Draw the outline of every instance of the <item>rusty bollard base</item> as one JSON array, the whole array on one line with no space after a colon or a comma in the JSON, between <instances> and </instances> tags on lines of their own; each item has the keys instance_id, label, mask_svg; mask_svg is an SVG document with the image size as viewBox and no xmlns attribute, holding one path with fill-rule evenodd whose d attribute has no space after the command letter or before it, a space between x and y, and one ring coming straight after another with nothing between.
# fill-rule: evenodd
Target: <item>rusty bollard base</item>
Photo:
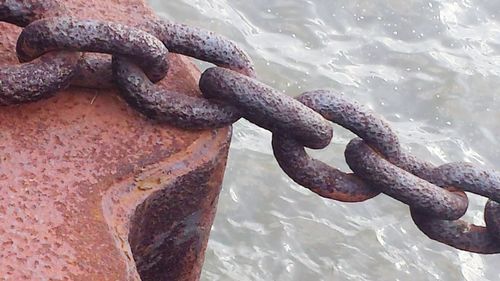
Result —
<instances>
[{"instance_id":1,"label":"rusty bollard base","mask_svg":"<svg viewBox=\"0 0 500 281\"><path fill-rule=\"evenodd\" d=\"M198 280L222 179L230 136L229 129L195 132L184 131L149 121L129 108L113 91L69 89L50 99L22 106L3 107L0 113L0 145L2 153L0 159L0 280ZM140 0L117 1L88 1L72 0L65 3L77 17L107 20L128 24L137 24L143 18L150 18L152 13ZM199 95L197 84L199 72L186 58L170 54L171 67L168 77L162 81L163 86L190 95ZM16 64L15 41L21 29L8 24L1 24L0 62L5 65Z\"/></svg>"}]
</instances>

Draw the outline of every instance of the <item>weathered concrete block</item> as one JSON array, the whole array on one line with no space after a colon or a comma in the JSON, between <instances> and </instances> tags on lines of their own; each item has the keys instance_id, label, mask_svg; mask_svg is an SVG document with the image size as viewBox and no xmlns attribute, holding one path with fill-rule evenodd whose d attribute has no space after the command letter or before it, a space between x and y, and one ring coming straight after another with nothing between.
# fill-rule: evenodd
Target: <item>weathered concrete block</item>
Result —
<instances>
[{"instance_id":1,"label":"weathered concrete block","mask_svg":"<svg viewBox=\"0 0 500 281\"><path fill-rule=\"evenodd\" d=\"M72 88L44 101L25 105L0 108L0 280L142 280L163 280L198 280L223 174L230 137L230 129L199 132L182 131L166 125L155 124L132 110L112 91L102 91ZM76 17L109 20L133 25L148 18L152 13L141 0L70 0L64 2ZM191 95L198 95L198 70L184 57L171 55L171 69L167 78L160 82L167 87ZM7 24L0 24L0 63L16 64L15 41L21 29Z\"/></svg>"}]
</instances>

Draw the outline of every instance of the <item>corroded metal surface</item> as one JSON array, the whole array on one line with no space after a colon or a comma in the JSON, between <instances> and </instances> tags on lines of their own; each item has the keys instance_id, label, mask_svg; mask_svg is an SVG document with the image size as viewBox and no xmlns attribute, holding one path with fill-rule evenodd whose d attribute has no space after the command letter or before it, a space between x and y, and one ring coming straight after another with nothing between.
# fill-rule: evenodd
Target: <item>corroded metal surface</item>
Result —
<instances>
[{"instance_id":1,"label":"corroded metal surface","mask_svg":"<svg viewBox=\"0 0 500 281\"><path fill-rule=\"evenodd\" d=\"M29 63L17 65L2 66L0 69L0 83L2 86L0 89L0 105L5 105L25 103L40 100L51 96L60 90L67 88L78 71L77 65L81 57L80 53L61 51L63 52L48 53L37 59Z\"/></svg>"},{"instance_id":2,"label":"corroded metal surface","mask_svg":"<svg viewBox=\"0 0 500 281\"><path fill-rule=\"evenodd\" d=\"M295 100L253 79L254 74L246 54L236 47L211 33L179 25L167 23L163 26L151 24L146 28L162 38L162 42L140 30L121 25L88 19L82 21L68 17L58 17L37 21L27 26L18 42L17 49L21 61L29 60L45 53L58 50L112 52L114 62L89 60L77 71L89 71L77 82L89 87L117 83L125 100L148 117L184 128L205 129L222 127L243 117L275 134L273 146L280 165L296 181L325 197L350 202L363 201L378 194L377 189L410 206L414 220L420 229L431 238L457 248L480 253L498 253L498 205L491 200L497 200L499 175L462 163L447 164L439 168L402 151L396 136L385 122L356 104L322 91L309 92ZM203 215L197 214L195 206L206 206L192 196L204 193L203 200L216 197L208 196L203 190L211 187L202 183L209 180L206 165L222 162L207 160L185 176L164 168L156 169L153 174L142 175L131 185L142 191L155 190L155 186L165 188L137 205L137 213L109 211L113 217L132 228L117 228L116 233L130 233L131 251L136 257L138 271L148 280L197 278L184 268L196 263L203 235L197 228L206 229ZM157 52L164 44L176 48L181 53L208 60L227 69L219 67L209 69L202 75L199 85L207 101L200 98L184 97L174 88L161 89L147 80L159 80L167 69L165 61L166 52ZM346 174L308 157L302 145L314 149L325 148L332 136L332 129L323 117L346 127L362 138L350 141L345 152L346 159L354 174ZM486 227L475 226L458 220L467 210L468 201L464 191L474 192L491 198L485 210ZM186 171L187 161L173 166L175 171ZM181 184L188 187L188 193L168 188ZM173 256L167 257L162 255L164 247L169 247ZM165 201L183 201L177 206L165 206ZM90 80L93 76L107 73L104 79ZM179 180L171 184L172 174ZM131 197L122 202L137 202ZM134 49L138 49L139 58L135 58ZM111 82L110 65L115 79ZM178 34L168 33L178 28ZM210 145L205 144L199 148L206 149ZM134 61L143 67L133 66ZM147 71L150 65L154 71Z\"/></svg>"},{"instance_id":3,"label":"corroded metal surface","mask_svg":"<svg viewBox=\"0 0 500 281\"><path fill-rule=\"evenodd\" d=\"M357 103L329 90L317 90L300 95L297 100L319 113L325 118L348 129L360 137L352 140L345 150L346 161L355 174L344 173L308 156L303 146L294 140L282 134L273 134L273 150L280 166L293 180L324 197L347 202L359 202L373 197L380 191L410 206L412 217L418 228L430 238L462 250L485 254L499 253L500 208L498 202L500 198L500 175L497 171L483 168L464 162L450 163L437 167L429 163L417 159L413 156L401 150L398 138L386 122L367 109ZM486 205L484 214L487 227L475 225L459 219L467 210L468 201L464 191L475 193L490 199Z\"/></svg>"},{"instance_id":4,"label":"corroded metal surface","mask_svg":"<svg viewBox=\"0 0 500 281\"><path fill-rule=\"evenodd\" d=\"M376 183L376 187L386 194L408 205L421 212L437 218L452 220L460 218L466 212L468 205L467 199L463 193L448 191L430 183L392 164L381 156L372 148L366 144L363 140L356 138L351 141L348 145L345 153L347 162L349 166L355 173L369 182Z\"/></svg>"},{"instance_id":5,"label":"corroded metal surface","mask_svg":"<svg viewBox=\"0 0 500 281\"><path fill-rule=\"evenodd\" d=\"M162 41L170 51L213 63L218 66L231 69L247 76L254 77L256 76L255 70L249 56L238 46L232 41L214 32L182 24L167 21L160 19L148 21L142 28L154 35Z\"/></svg>"},{"instance_id":6,"label":"corroded metal surface","mask_svg":"<svg viewBox=\"0 0 500 281\"><path fill-rule=\"evenodd\" d=\"M487 197L498 202L500 201L500 173L494 170L482 168L465 162L455 162L442 165L433 170L432 180L434 184L444 187L447 186L459 187L463 190Z\"/></svg>"},{"instance_id":7,"label":"corroded metal surface","mask_svg":"<svg viewBox=\"0 0 500 281\"><path fill-rule=\"evenodd\" d=\"M380 191L374 188L352 173L345 173L321 161L311 158L306 152L304 147L296 141L283 135L274 134L272 142L274 154L280 166L286 174L290 176L294 181L303 186L308 188L319 195L326 198L337 200L344 202L359 202L367 200L378 195Z\"/></svg>"},{"instance_id":8,"label":"corroded metal surface","mask_svg":"<svg viewBox=\"0 0 500 281\"><path fill-rule=\"evenodd\" d=\"M500 252L500 246L498 242L500 235L499 228L500 224L498 220L500 216L500 211L499 204L493 200L499 201L500 197L500 174L493 170L489 170L475 166L469 163L457 162L442 165L434 170L432 181L439 186L446 187L452 186L460 189L490 198L485 207L484 215L487 227L475 225L462 220L450 221L444 221L425 215L412 209L412 217L418 227L428 236L433 239L453 246L459 249L488 254Z\"/></svg>"},{"instance_id":9,"label":"corroded metal surface","mask_svg":"<svg viewBox=\"0 0 500 281\"><path fill-rule=\"evenodd\" d=\"M71 85L96 89L111 89L116 88L113 78L112 69L112 63L111 56L107 54L95 53L85 53L84 57L79 64L79 68L78 75L75 76L71 83Z\"/></svg>"},{"instance_id":10,"label":"corroded metal surface","mask_svg":"<svg viewBox=\"0 0 500 281\"><path fill-rule=\"evenodd\" d=\"M217 193L213 192L214 181L219 182L222 175L224 163L221 158L210 158L203 155L206 151L200 150L195 152L192 160L183 162L186 173L167 183L165 187L146 199L138 208L132 220L132 225L129 236L131 249L134 254L139 272L144 280L196 280L199 272L195 270L191 271L185 271L190 268L200 268L205 247L214 214L207 210L214 210L217 203ZM162 168L158 170L141 177L138 181L164 180L157 177L158 172L167 172L169 169ZM210 143L205 149L221 149L220 144ZM164 249L174 252L183 253L183 255L165 255ZM180 186L186 188L175 188Z\"/></svg>"},{"instance_id":11,"label":"corroded metal surface","mask_svg":"<svg viewBox=\"0 0 500 281\"><path fill-rule=\"evenodd\" d=\"M295 100L279 94L271 88L253 79L227 69L219 68L210 68L201 75L200 88L205 97L229 103L241 111L243 117L256 124L273 132L273 150L278 162L285 172L295 181L324 197L347 202L360 202L376 196L380 191L410 206L414 220L420 229L431 238L457 248L479 253L497 253L499 248L495 232L498 228L498 206L491 200L486 209L486 221L489 228L471 225L458 219L464 215L468 206L468 200L464 191L473 192L497 201L500 188L500 175L496 172L482 169L466 163L452 163L437 168L430 164L402 151L397 137L386 122L358 104L330 91L320 90L305 93ZM346 161L355 174L347 174L309 157L303 146L311 148L322 148L327 145L331 137L331 131L319 115L352 131L360 137L352 140L345 150Z\"/></svg>"},{"instance_id":12,"label":"corroded metal surface","mask_svg":"<svg viewBox=\"0 0 500 281\"><path fill-rule=\"evenodd\" d=\"M304 146L317 149L326 147L329 143L332 137L333 132L329 123L317 113L289 96L279 93L274 89L260 82L231 70L219 67L215 67L206 70L202 75L199 83L201 91L205 97L223 101L237 107L242 113L244 118L257 125L275 133L279 133L293 137Z\"/></svg>"},{"instance_id":13,"label":"corroded metal surface","mask_svg":"<svg viewBox=\"0 0 500 281\"><path fill-rule=\"evenodd\" d=\"M229 39L210 31L156 18L150 20L136 27L154 35L163 42L170 52L185 55L223 67L228 68L251 77L256 76L252 61L246 52ZM138 77L143 75L139 73L132 73L132 68L122 60L119 64L123 76L114 77L111 70L111 58L104 56L95 56L91 54L86 54L79 77L72 85L90 86L105 89L115 87L114 79L122 79L125 73ZM136 87L125 80L121 89L125 92L124 97L129 100L142 99L143 103L132 102L131 104L146 115L153 115L160 120L172 122L179 114L183 114L182 109L179 113L175 110L164 110L150 103L152 91L159 95L160 90L147 81L139 81L140 86L145 89L137 93ZM207 106L206 102L198 100L183 100L175 93L160 93L185 104L189 102L194 109ZM213 118L205 118L209 124ZM187 127L181 122L179 126ZM216 122L221 127L222 122ZM202 125L206 128L211 125Z\"/></svg>"},{"instance_id":14,"label":"corroded metal surface","mask_svg":"<svg viewBox=\"0 0 500 281\"><path fill-rule=\"evenodd\" d=\"M173 124L179 127L189 129L200 129L224 127L237 121L241 116L241 111L229 104L197 97L187 97L177 92L159 87L148 80L141 69L134 65L132 61L124 56L113 55L113 72L115 81L118 86L123 97L130 105L147 116L156 120ZM212 32L180 24L172 23L162 20L150 20L139 28L149 31L160 39L172 52L186 55L215 64L219 66L228 68L251 77L255 77L255 72L249 56L233 42ZM93 69L98 69L89 63L88 68Z\"/></svg>"},{"instance_id":15,"label":"corroded metal surface","mask_svg":"<svg viewBox=\"0 0 500 281\"><path fill-rule=\"evenodd\" d=\"M0 145L2 153L0 163L0 280L140 280L138 272L144 275L143 280L197 280L201 270L201 265L223 172L229 137L228 129L199 132L187 132L149 121L132 110L113 92L71 89L46 100L24 105L5 107L0 111ZM87 1L72 0L64 2L78 17L117 21L133 25L152 13L140 2L135 0L113 1ZM199 72L184 58L172 55L170 73L162 83L166 88L193 96L199 95L196 82ZM184 248L171 248L169 243L146 244L152 241L138 230L141 226L141 215L152 216L154 210L146 208L152 201L164 207L160 213L170 219L154 225L148 224L149 229L167 237L185 238ZM7 64L16 64L15 41L21 29L8 24L1 24L0 62ZM190 236L183 236L170 228L172 221L189 221ZM165 273L165 267L172 267L172 260L179 260L174 279ZM140 262L150 258L152 253L159 260L150 267ZM195 221L191 219L193 212L198 214ZM138 261L137 269L134 259Z\"/></svg>"},{"instance_id":16,"label":"corroded metal surface","mask_svg":"<svg viewBox=\"0 0 500 281\"><path fill-rule=\"evenodd\" d=\"M381 192L352 173L345 173L318 160L311 158L299 143L285 135L273 134L273 148L274 154L280 166L294 181L324 197L345 202L360 202L374 197ZM297 100L320 114L326 119L346 128L365 139L385 155L397 157L401 154L399 140L387 123L375 115L363 109L361 105L346 99L340 94L334 93L328 90L317 90L304 93L297 97Z\"/></svg>"},{"instance_id":17,"label":"corroded metal surface","mask_svg":"<svg viewBox=\"0 0 500 281\"><path fill-rule=\"evenodd\" d=\"M214 102L201 97L187 96L177 91L165 88L152 83L145 75L141 69L123 57L114 57L113 61L113 65L116 81L120 89L120 93L129 104L147 117L170 124L174 124L179 127L189 129L203 129L228 126L239 119L241 115L239 111L234 107L230 105Z\"/></svg>"},{"instance_id":18,"label":"corroded metal surface","mask_svg":"<svg viewBox=\"0 0 500 281\"><path fill-rule=\"evenodd\" d=\"M23 27L34 21L47 17L51 17L63 15L68 13L66 7L56 0L46 0L42 1L36 0L0 0L0 20L11 23Z\"/></svg>"},{"instance_id":19,"label":"corroded metal surface","mask_svg":"<svg viewBox=\"0 0 500 281\"><path fill-rule=\"evenodd\" d=\"M420 213L412 210L411 214L414 221L418 228L430 238L454 247L460 249L483 254L493 254L500 253L500 247L497 236L486 228L482 226L474 225L462 220L446 221L448 220L440 220ZM498 217L500 213L498 209L494 215Z\"/></svg>"},{"instance_id":20,"label":"corroded metal surface","mask_svg":"<svg viewBox=\"0 0 500 281\"><path fill-rule=\"evenodd\" d=\"M109 22L93 20L76 20L72 18L59 17L57 18L48 18L37 21L24 28L19 37L16 50L20 61L24 62L29 61L47 52L59 50L94 52L123 55L134 58L134 62L143 67L149 77L152 81L156 82L164 78L168 69L168 64L166 59L168 54L168 50L160 40L148 33L130 26Z\"/></svg>"},{"instance_id":21,"label":"corroded metal surface","mask_svg":"<svg viewBox=\"0 0 500 281\"><path fill-rule=\"evenodd\" d=\"M78 64L81 58L81 54L72 52L62 51L63 52L48 53L32 62L19 65L2 66L0 69L0 105L17 104L31 102L51 96L56 92L67 87L78 71ZM0 22L8 22L21 27L41 18L53 16L62 13L67 13L66 8L54 1L38 1L24 0L20 1L8 0L0 1Z\"/></svg>"},{"instance_id":22,"label":"corroded metal surface","mask_svg":"<svg viewBox=\"0 0 500 281\"><path fill-rule=\"evenodd\" d=\"M401 150L398 138L395 132L390 128L389 124L374 113L369 111L357 102L348 99L341 94L333 92L329 90L318 90L304 93L297 97L297 100L319 113L325 118L351 131L370 144L386 157L391 158L399 157Z\"/></svg>"}]
</instances>

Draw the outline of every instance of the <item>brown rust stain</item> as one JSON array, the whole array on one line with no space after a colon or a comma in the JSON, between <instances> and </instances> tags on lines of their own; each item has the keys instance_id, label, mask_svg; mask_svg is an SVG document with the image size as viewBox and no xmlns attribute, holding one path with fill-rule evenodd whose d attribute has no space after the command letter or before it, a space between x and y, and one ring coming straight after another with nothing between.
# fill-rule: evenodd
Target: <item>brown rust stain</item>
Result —
<instances>
[{"instance_id":1,"label":"brown rust stain","mask_svg":"<svg viewBox=\"0 0 500 281\"><path fill-rule=\"evenodd\" d=\"M135 179L135 183L124 182L108 192L104 202L115 202L105 209L106 218L114 224L119 226L116 230L116 238L122 243L128 246L123 238L127 236L131 246L125 251L134 255L138 270L144 280L176 280L180 281L197 280L199 277L209 232L213 221L218 196L218 192L214 192L220 185L224 170L226 158L221 156L226 155L228 147L227 135L214 133L212 141L195 142L184 151L174 155L169 163L161 163L139 175ZM149 189L140 189L143 182L152 183ZM133 214L130 211L130 205L138 205ZM215 155L209 151L219 151L220 155ZM166 248L170 254L165 254Z\"/></svg>"},{"instance_id":2,"label":"brown rust stain","mask_svg":"<svg viewBox=\"0 0 500 281\"><path fill-rule=\"evenodd\" d=\"M203 252L213 218L216 199L220 186L229 137L228 130L197 132L187 132L149 121L130 109L113 91L70 89L47 100L20 106L1 107L0 115L0 280L139 280L128 239L131 218L138 222L142 213L148 215L143 206L135 216L135 208L168 189L179 196L159 198L160 206L168 206L170 200L176 199L175 205L195 199L200 202L200 232L197 251ZM72 0L64 2L80 18L103 19L132 24L151 14L142 2L133 0L107 1ZM197 88L198 70L185 58L171 54L171 72L162 83L167 87L191 95L199 94ZM0 45L0 62L7 64L16 63L14 48L20 29L8 24L1 24ZM162 244L155 252L179 256L179 260L189 260L191 264L183 264L178 275L179 280L196 280L199 276L203 253L194 258L187 258L188 253L171 251ZM182 191L197 185L204 186L203 192L182 197ZM148 247L147 240L134 233L135 248ZM210 176L198 177L191 171L209 171ZM161 225L151 231L162 231ZM197 180L185 181L191 177Z\"/></svg>"}]
</instances>

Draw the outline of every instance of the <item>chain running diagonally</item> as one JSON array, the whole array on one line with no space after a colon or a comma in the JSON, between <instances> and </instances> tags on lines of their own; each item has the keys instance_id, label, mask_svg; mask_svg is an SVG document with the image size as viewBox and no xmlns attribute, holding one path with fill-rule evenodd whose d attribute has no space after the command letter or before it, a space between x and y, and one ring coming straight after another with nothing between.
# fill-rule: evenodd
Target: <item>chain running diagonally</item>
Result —
<instances>
[{"instance_id":1,"label":"chain running diagonally","mask_svg":"<svg viewBox=\"0 0 500 281\"><path fill-rule=\"evenodd\" d=\"M233 42L213 32L152 18L139 26L127 26L111 22L74 19L61 2L54 0L0 0L0 21L21 26L23 30L18 39L16 51L21 64L1 67L0 72L0 105L15 105L47 98L72 85L88 87L118 87L120 94L128 104L147 117L189 130L213 129L228 126L242 117L273 133L272 146L279 165L294 181L323 197L346 202L362 202L383 193L408 205L415 225L430 238L462 250L486 254L500 253L500 172L460 162L446 164L436 167L403 151L397 136L386 121L356 102L329 90L317 90L304 93L296 98L289 97L256 80L256 74L249 56ZM193 97L164 89L155 84L168 74L168 52L178 53L215 64L201 75L199 84L203 97ZM345 158L353 173L345 173L307 155L305 148L324 149L333 138L330 121L342 126L359 136L349 143L345 151ZM467 210L468 200L465 192L470 192L489 198L484 210L485 226L470 224L460 219ZM94 57L87 52L111 54L113 58Z\"/></svg>"}]
</instances>

